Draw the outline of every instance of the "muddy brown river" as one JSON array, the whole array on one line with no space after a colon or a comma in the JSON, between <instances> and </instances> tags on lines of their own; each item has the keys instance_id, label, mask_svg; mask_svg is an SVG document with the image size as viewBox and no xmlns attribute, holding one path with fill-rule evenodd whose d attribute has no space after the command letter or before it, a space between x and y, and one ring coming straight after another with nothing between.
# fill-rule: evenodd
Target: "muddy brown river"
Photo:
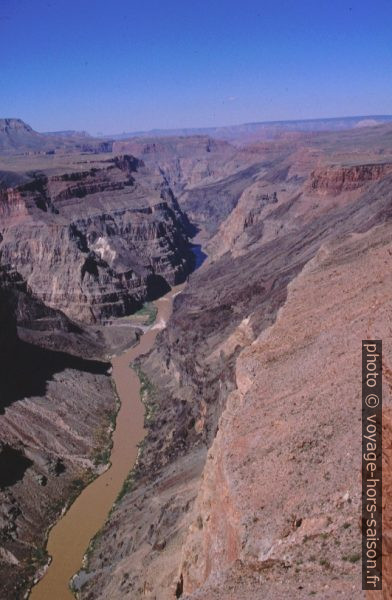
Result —
<instances>
[{"instance_id":1,"label":"muddy brown river","mask_svg":"<svg viewBox=\"0 0 392 600\"><path fill-rule=\"evenodd\" d=\"M47 547L48 553L53 558L45 575L31 591L30 600L75 600L69 588L69 580L81 568L83 557L91 539L103 525L112 506L118 495L123 483L134 464L137 454L137 446L145 436L144 423L144 406L141 401L139 392L140 388L139 380L134 370L129 365L134 359L150 350L160 329L164 328L171 313L174 296L182 290L184 284L174 288L165 296L154 303L158 310L155 323L141 338L137 346L129 349L119 356L112 358L113 376L121 403L113 436L113 445L111 453L111 467L84 489L65 514L50 531Z\"/></svg>"}]
</instances>

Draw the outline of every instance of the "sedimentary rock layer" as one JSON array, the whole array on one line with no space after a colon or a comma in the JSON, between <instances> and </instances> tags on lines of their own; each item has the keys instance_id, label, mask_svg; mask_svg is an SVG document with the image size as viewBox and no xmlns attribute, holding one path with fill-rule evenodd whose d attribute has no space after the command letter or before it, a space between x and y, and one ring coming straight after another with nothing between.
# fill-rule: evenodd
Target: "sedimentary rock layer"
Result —
<instances>
[{"instance_id":1,"label":"sedimentary rock layer","mask_svg":"<svg viewBox=\"0 0 392 600\"><path fill-rule=\"evenodd\" d=\"M72 318L88 322L100 321L114 315L121 316L128 314L142 305L143 301L159 296L172 285L182 281L190 270L193 258L187 243L187 223L170 189L160 175L150 174L141 161L129 156L111 158L103 167L51 176L38 175L30 183L14 188L0 191L0 259L2 264L17 270L24 277L34 294L49 306L60 309Z\"/></svg>"}]
</instances>

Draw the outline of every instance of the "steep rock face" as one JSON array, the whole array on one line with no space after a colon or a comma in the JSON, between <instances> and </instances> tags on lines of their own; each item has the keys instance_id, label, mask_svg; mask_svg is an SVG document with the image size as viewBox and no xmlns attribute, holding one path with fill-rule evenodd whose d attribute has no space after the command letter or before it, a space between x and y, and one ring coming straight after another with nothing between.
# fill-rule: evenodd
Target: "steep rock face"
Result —
<instances>
[{"instance_id":1,"label":"steep rock face","mask_svg":"<svg viewBox=\"0 0 392 600\"><path fill-rule=\"evenodd\" d=\"M275 323L240 354L236 364L237 390L230 395L219 423L219 431L209 451L201 487L194 508L194 520L183 551L183 593L185 598L235 598L260 597L273 599L290 596L307 599L313 590L324 598L336 598L338 594L352 598L364 598L360 586L360 514L361 399L358 379L361 339L383 337L389 321L390 299L391 224L360 235L350 236L343 241L323 245L316 256L289 286L288 298ZM387 411L392 400L388 387L386 401ZM237 581L236 590L230 591L233 580ZM330 570L337 577L331 581Z\"/></svg>"},{"instance_id":2,"label":"steep rock face","mask_svg":"<svg viewBox=\"0 0 392 600\"><path fill-rule=\"evenodd\" d=\"M229 215L236 206L244 190L254 182L258 177L263 166L262 164L254 164L244 169L239 169L233 174L217 178L212 181L204 181L197 185L185 189L179 199L182 208L186 213L191 222L197 223L200 228L206 231L208 235L212 235L216 231L218 227Z\"/></svg>"},{"instance_id":3,"label":"steep rock face","mask_svg":"<svg viewBox=\"0 0 392 600\"><path fill-rule=\"evenodd\" d=\"M0 217L4 223L8 220L17 221L15 222L21 221L28 216L28 207L25 200L17 189L8 188L0 191Z\"/></svg>"},{"instance_id":4,"label":"steep rock face","mask_svg":"<svg viewBox=\"0 0 392 600\"><path fill-rule=\"evenodd\" d=\"M181 208L187 215L188 219L202 229L208 236L215 232L219 224L223 222L236 205L243 191L250 185L264 175L268 166L269 172L274 161L282 162L282 156L287 154L287 146L283 151L281 146L265 148L263 147L239 149L226 142L215 140L205 136L196 136L185 138L177 137L146 140L138 139L115 143L115 149L130 152L141 159L152 168L163 175L166 181L175 191Z\"/></svg>"},{"instance_id":5,"label":"steep rock face","mask_svg":"<svg viewBox=\"0 0 392 600\"><path fill-rule=\"evenodd\" d=\"M104 319L113 315L120 316L130 313L140 306L144 300L156 297L171 285L182 281L191 268L193 259L187 243L186 222L170 189L160 177L151 175L137 159L128 156L114 158L107 167L49 177L41 176L28 184L0 192L0 237L1 262L20 272L36 295L49 305L62 310L71 317L90 322Z\"/></svg>"},{"instance_id":6,"label":"steep rock face","mask_svg":"<svg viewBox=\"0 0 392 600\"><path fill-rule=\"evenodd\" d=\"M21 599L35 572L47 561L44 549L47 529L59 515L63 507L97 469L99 453L109 442L109 416L116 410L116 401L108 372L109 364L98 359L105 351L99 335L84 331L61 313L47 307L34 297L18 273L0 269L0 349L2 358L0 390L0 596L12 600Z\"/></svg>"},{"instance_id":7,"label":"steep rock face","mask_svg":"<svg viewBox=\"0 0 392 600\"><path fill-rule=\"evenodd\" d=\"M344 167L334 167L316 170L312 172L309 184L309 189L321 194L326 194L337 195L343 192L352 191L362 187L368 183L382 178L392 171L392 164L388 163L381 163L379 164L369 164Z\"/></svg>"},{"instance_id":8,"label":"steep rock face","mask_svg":"<svg viewBox=\"0 0 392 600\"><path fill-rule=\"evenodd\" d=\"M215 140L207 136L196 136L192 137L182 137L154 138L150 140L142 139L134 139L127 141L114 142L113 151L120 153L130 153L142 159L146 164L154 166L164 173L166 180L176 191L199 183L203 180L219 175L224 168L225 163L235 155L235 148L226 142Z\"/></svg>"},{"instance_id":9,"label":"steep rock face","mask_svg":"<svg viewBox=\"0 0 392 600\"><path fill-rule=\"evenodd\" d=\"M208 243L207 248L207 252L213 256L215 260L227 252L240 252L240 248L245 249L249 241L248 232L253 229L255 225L264 223L268 214L272 211L278 200L276 191L269 193L265 191L265 183L256 182L245 189L240 198L237 205L232 211L229 216L221 225L216 233Z\"/></svg>"}]
</instances>

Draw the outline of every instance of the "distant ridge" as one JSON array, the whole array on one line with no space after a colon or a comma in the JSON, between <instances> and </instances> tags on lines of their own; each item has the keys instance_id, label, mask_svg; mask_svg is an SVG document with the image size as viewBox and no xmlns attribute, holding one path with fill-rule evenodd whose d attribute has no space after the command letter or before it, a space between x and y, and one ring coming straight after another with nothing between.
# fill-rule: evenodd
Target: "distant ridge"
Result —
<instances>
[{"instance_id":1,"label":"distant ridge","mask_svg":"<svg viewBox=\"0 0 392 600\"><path fill-rule=\"evenodd\" d=\"M86 152L110 152L112 149L112 142L99 139L93 138L85 132L68 131L64 132L40 133L36 131L29 125L19 118L0 118L0 155L7 155L37 153L54 153L60 150L72 151L74 150Z\"/></svg>"},{"instance_id":2,"label":"distant ridge","mask_svg":"<svg viewBox=\"0 0 392 600\"><path fill-rule=\"evenodd\" d=\"M165 129L154 129L147 131L138 131L104 136L94 137L85 131L68 130L41 133L36 131L29 125L19 118L0 118L0 155L35 153L53 153L58 151L111 152L113 147L113 141L127 140L137 138L157 138L207 136L214 139L236 142L268 141L284 137L291 134L349 130L355 128L376 126L392 122L392 115L362 115L336 118L258 122L218 127Z\"/></svg>"},{"instance_id":3,"label":"distant ridge","mask_svg":"<svg viewBox=\"0 0 392 600\"><path fill-rule=\"evenodd\" d=\"M53 136L59 136L68 138L71 137L80 137L91 138L95 137L91 135L86 131L68 130L67 130L60 130L62 131L58 131L44 132L44 135Z\"/></svg>"},{"instance_id":4,"label":"distant ridge","mask_svg":"<svg viewBox=\"0 0 392 600\"><path fill-rule=\"evenodd\" d=\"M107 137L118 140L138 137L149 138L158 137L207 135L215 138L228 140L251 139L255 137L266 139L273 139L283 133L289 132L333 131L365 126L374 126L392 121L392 115L363 115L361 116L337 117L318 119L256 122L228 126L199 128L155 129L147 131L139 131L117 134L113 134Z\"/></svg>"},{"instance_id":5,"label":"distant ridge","mask_svg":"<svg viewBox=\"0 0 392 600\"><path fill-rule=\"evenodd\" d=\"M41 136L22 120L17 118L6 118L4 119L0 119L0 151L7 152L14 150L22 146L26 146L30 149L36 148L40 144Z\"/></svg>"}]
</instances>

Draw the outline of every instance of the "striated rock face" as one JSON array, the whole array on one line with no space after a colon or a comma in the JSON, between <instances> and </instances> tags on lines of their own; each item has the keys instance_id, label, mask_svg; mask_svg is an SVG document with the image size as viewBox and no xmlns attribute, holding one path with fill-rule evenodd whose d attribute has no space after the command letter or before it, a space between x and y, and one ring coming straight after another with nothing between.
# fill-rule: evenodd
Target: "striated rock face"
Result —
<instances>
[{"instance_id":1,"label":"striated rock face","mask_svg":"<svg viewBox=\"0 0 392 600\"><path fill-rule=\"evenodd\" d=\"M238 149L227 142L212 139L206 136L196 136L185 138L179 137L148 140L139 139L115 143L115 150L130 152L141 159L155 171L161 173L176 193L180 205L190 221L210 236L231 212L236 205L243 191L263 174L265 163L271 170L271 163L279 157L280 162L285 152L279 147L268 150L257 148L257 152L252 149Z\"/></svg>"},{"instance_id":2,"label":"striated rock face","mask_svg":"<svg viewBox=\"0 0 392 600\"><path fill-rule=\"evenodd\" d=\"M163 172L168 183L178 191L186 187L195 185L204 180L221 174L225 167L225 163L235 155L235 149L229 143L213 139L207 136L196 136L192 137L179 137L144 139L135 139L115 142L113 146L113 152L120 153L129 153L142 159L145 163L158 169Z\"/></svg>"},{"instance_id":3,"label":"striated rock face","mask_svg":"<svg viewBox=\"0 0 392 600\"><path fill-rule=\"evenodd\" d=\"M18 273L0 269L0 341L1 363L0 398L0 597L12 600L20 600L37 570L48 560L44 550L48 526L59 516L63 507L97 470L99 454L109 442L109 416L116 411L116 401L108 372L109 364L100 359L105 350L99 335L93 332L86 332L61 313L47 307L34 297Z\"/></svg>"},{"instance_id":4,"label":"striated rock face","mask_svg":"<svg viewBox=\"0 0 392 600\"><path fill-rule=\"evenodd\" d=\"M237 205L232 211L229 216L223 223L214 236L209 241L207 247L208 253L212 255L215 260L223 255L227 252L234 254L239 253L246 248L250 240L248 233L254 231L254 226L258 224L264 231L264 224L269 213L273 211L274 206L278 201L276 190L271 193L265 192L265 183L261 184L256 182L245 189L241 195Z\"/></svg>"},{"instance_id":5,"label":"striated rock face","mask_svg":"<svg viewBox=\"0 0 392 600\"><path fill-rule=\"evenodd\" d=\"M202 181L199 185L190 187L185 189L179 199L182 208L186 213L191 222L197 223L200 228L206 231L209 236L216 232L217 228L229 216L231 212L236 206L242 194L247 187L253 184L259 175L261 168L261 164L254 164L244 169L239 169L233 174L226 176L221 176L215 180L209 181Z\"/></svg>"},{"instance_id":6,"label":"striated rock face","mask_svg":"<svg viewBox=\"0 0 392 600\"><path fill-rule=\"evenodd\" d=\"M392 171L392 163L381 163L379 164L369 164L344 167L334 167L316 170L312 172L308 188L322 194L326 194L337 195L343 192L352 191L362 187L368 183L380 179Z\"/></svg>"},{"instance_id":7,"label":"striated rock face","mask_svg":"<svg viewBox=\"0 0 392 600\"><path fill-rule=\"evenodd\" d=\"M160 176L151 175L142 162L130 156L121 156L109 160L109 164L103 168L51 176L38 176L30 183L11 189L0 191L0 256L1 263L19 271L37 297L50 306L60 309L73 318L88 322L100 321L109 317L126 315L140 307L144 300L156 298L171 286L184 280L192 265L193 258L187 243L187 223L170 189Z\"/></svg>"}]
</instances>

